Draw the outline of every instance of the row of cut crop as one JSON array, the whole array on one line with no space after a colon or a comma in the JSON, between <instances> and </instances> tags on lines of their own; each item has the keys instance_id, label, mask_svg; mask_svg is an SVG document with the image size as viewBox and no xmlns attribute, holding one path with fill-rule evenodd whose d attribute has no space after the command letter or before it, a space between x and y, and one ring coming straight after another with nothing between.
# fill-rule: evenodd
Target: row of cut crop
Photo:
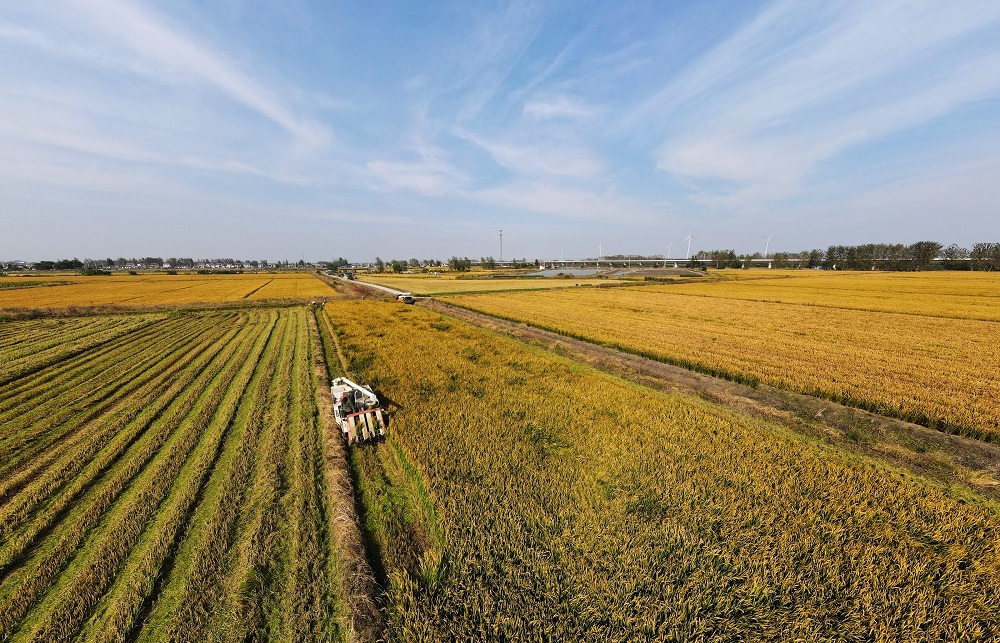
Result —
<instances>
[{"instance_id":1,"label":"row of cut crop","mask_svg":"<svg viewBox=\"0 0 1000 643\"><path fill-rule=\"evenodd\" d=\"M180 388L185 394L171 400L166 409L141 414L135 423L142 436L130 445L126 456L117 460L80 502L74 503L70 511L31 556L0 583L0 635L6 635L20 620L79 549L85 538L92 539L89 532L113 505L124 501L119 496L126 488L133 498L132 505L141 509L116 512L137 524L156 506L155 499L165 493L171 482L172 473L178 470L203 431L213 410L250 351L251 328L245 327L211 359L209 370L200 372L202 382L185 381ZM139 480L133 483L133 478L140 474Z\"/></svg>"},{"instance_id":2,"label":"row of cut crop","mask_svg":"<svg viewBox=\"0 0 1000 643\"><path fill-rule=\"evenodd\" d=\"M340 594L348 586L332 528L344 513L331 506L317 393L320 340L312 313L301 307L210 310L158 317L129 336L62 353L49 337L34 338L53 348L52 361L11 380L5 389L21 397L8 409L18 426L0 437L18 453L0 483L0 639L7 641L267 639L332 640L352 638L352 626ZM56 373L64 375L65 387L46 386Z\"/></svg>"},{"instance_id":3,"label":"row of cut crop","mask_svg":"<svg viewBox=\"0 0 1000 643\"><path fill-rule=\"evenodd\" d=\"M136 395L163 366L169 367L174 359L185 352L186 343L204 330L188 326L177 329L160 329L169 333L151 332L140 337L113 359L104 360L87 352L76 359L97 364L98 373L85 371L77 382L70 382L64 387L61 379L44 370L31 377L47 382L47 389L33 389L34 397L25 398L22 404L11 411L16 414L8 424L11 429L1 444L14 455L0 470L1 476L26 461L37 462L39 455L51 456L61 443L73 437L77 430L122 407L134 406Z\"/></svg>"},{"instance_id":4,"label":"row of cut crop","mask_svg":"<svg viewBox=\"0 0 1000 643\"><path fill-rule=\"evenodd\" d=\"M117 574L120 565L130 558L143 560L151 572L146 578L156 578L155 572L172 553L174 545L186 524L192 505L197 501L204 481L217 459L221 445L227 436L231 418L269 338L269 331L252 333L247 343L249 350L235 362L236 368L206 400L188 426L181 429L183 436L163 458L154 461L110 511L106 522L93 533L35 610L34 626L29 638L34 640L59 641L75 637L86 616Z\"/></svg>"},{"instance_id":5,"label":"row of cut crop","mask_svg":"<svg viewBox=\"0 0 1000 643\"><path fill-rule=\"evenodd\" d=\"M5 435L13 429L24 425L23 415L27 412L37 414L52 406L57 396L52 394L55 386L59 396L73 401L73 396L83 398L100 386L115 378L119 370L139 359L149 359L153 346L149 344L192 330L178 320L173 323L166 321L153 324L132 336L108 343L61 362L56 366L47 368L17 380L17 386L9 385L3 389L3 400L0 404L0 420L5 428Z\"/></svg>"},{"instance_id":6,"label":"row of cut crop","mask_svg":"<svg viewBox=\"0 0 1000 643\"><path fill-rule=\"evenodd\" d=\"M6 480L3 487L4 497L18 491L18 496L0 509L5 532L12 529L40 503L67 484L80 491L88 481L99 475L120 457L124 450L132 444L171 398L162 393L173 391L179 392L187 383L185 379L176 380L186 373L195 373L208 362L208 354L201 358L201 351L221 339L213 334L207 334L202 343L187 348L186 352L149 382L144 390L137 392L133 405L126 406L102 418L101 421L53 450L51 458L42 458ZM71 501L75 494L68 494L51 506L46 514L53 515L54 509ZM223 338L217 348L225 344Z\"/></svg>"},{"instance_id":7,"label":"row of cut crop","mask_svg":"<svg viewBox=\"0 0 1000 643\"><path fill-rule=\"evenodd\" d=\"M70 338L52 337L39 344L32 344L27 354L11 359L5 363L5 372L0 378L0 385L4 385L14 380L46 367L64 360L125 335L133 333L156 320L156 316L126 317L109 320L108 324L96 325L78 337Z\"/></svg>"},{"instance_id":8,"label":"row of cut crop","mask_svg":"<svg viewBox=\"0 0 1000 643\"><path fill-rule=\"evenodd\" d=\"M73 333L104 322L93 318L77 317L78 318L61 319L43 318L13 321L9 321L0 326L0 355L7 359L25 354L25 348L36 342L42 337L57 332L68 340Z\"/></svg>"},{"instance_id":9,"label":"row of cut crop","mask_svg":"<svg viewBox=\"0 0 1000 643\"><path fill-rule=\"evenodd\" d=\"M234 420L233 432L241 437L237 448L228 453L229 466L218 466L214 477L215 487L207 490L192 520L192 528L186 535L169 583L164 588L148 621L152 625L144 630L143 637L155 639L159 634L170 640L197 640L204 637L204 629L220 596L220 577L223 571L224 559L232 544L237 520L248 488L259 448L268 435L265 416L270 394L276 386L273 377L277 370L281 353L279 348L288 344L293 321L290 315L283 315L272 346L267 353L267 361L261 365L251 382L248 397L241 405ZM106 629L109 633L121 629L112 622ZM163 622L164 628L156 629L157 622Z\"/></svg>"},{"instance_id":10,"label":"row of cut crop","mask_svg":"<svg viewBox=\"0 0 1000 643\"><path fill-rule=\"evenodd\" d=\"M7 331L0 345L0 356L7 362L12 362L60 345L66 348L94 333L105 331L114 326L127 323L128 319L117 316L107 316L102 318L39 319L12 321L3 324Z\"/></svg>"},{"instance_id":11,"label":"row of cut crop","mask_svg":"<svg viewBox=\"0 0 1000 643\"><path fill-rule=\"evenodd\" d=\"M293 329L289 328L282 344L273 378L275 387L269 392L264 424L270 429L262 439L262 449L254 465L252 483L246 493L246 500L236 525L233 544L224 559L220 582L221 595L228 598L215 606L206 630L213 637L228 640L246 640L255 634L260 640L280 639L280 591L267 579L282 579L282 571L277 565L279 544L282 527L280 500L286 477L285 455L291 448L286 424L293 369L294 344L287 338L294 337Z\"/></svg>"},{"instance_id":12,"label":"row of cut crop","mask_svg":"<svg viewBox=\"0 0 1000 643\"><path fill-rule=\"evenodd\" d=\"M85 637L101 640L114 640L115 635L134 631L146 609L150 613L144 620L150 631L162 632L156 610L168 598L175 583L184 582L183 570L192 546L197 547L201 541L197 536L207 521L218 517L210 500L212 480L227 474L234 455L252 450L255 436L240 419L260 400L256 396L262 381L266 384L267 366L273 364L274 346L281 341L281 329L276 327L266 332L270 335L261 353L255 353L262 361L252 370L242 370L210 426L224 427L215 448L209 445L206 451L213 460L196 471L195 482L186 481L184 472L179 475L172 492L135 547L131 551L106 593L96 605L85 632ZM150 577L159 579L155 584L149 582ZM181 637L172 640L195 640ZM185 539L179 541L182 532Z\"/></svg>"},{"instance_id":13,"label":"row of cut crop","mask_svg":"<svg viewBox=\"0 0 1000 643\"><path fill-rule=\"evenodd\" d=\"M284 592L291 619L291 636L298 640L317 640L332 636L331 593L336 585L326 575L327 566L326 497L323 492L322 453L314 399L315 383L314 379L312 346L306 317L302 313L297 320L293 382L289 420L291 449L288 470L292 477L286 507L295 536L291 543L287 585Z\"/></svg>"}]
</instances>

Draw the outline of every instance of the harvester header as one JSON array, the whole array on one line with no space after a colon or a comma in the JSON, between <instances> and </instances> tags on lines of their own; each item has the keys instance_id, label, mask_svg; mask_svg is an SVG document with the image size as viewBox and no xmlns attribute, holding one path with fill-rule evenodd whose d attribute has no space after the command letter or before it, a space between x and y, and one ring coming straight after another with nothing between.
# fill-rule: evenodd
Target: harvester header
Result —
<instances>
[{"instance_id":1,"label":"harvester header","mask_svg":"<svg viewBox=\"0 0 1000 643\"><path fill-rule=\"evenodd\" d=\"M370 387L357 384L344 376L333 380L331 390L334 403L334 415L341 428L344 437L348 444L373 440L386 435L387 421L386 415L380 406L378 398Z\"/></svg>"}]
</instances>

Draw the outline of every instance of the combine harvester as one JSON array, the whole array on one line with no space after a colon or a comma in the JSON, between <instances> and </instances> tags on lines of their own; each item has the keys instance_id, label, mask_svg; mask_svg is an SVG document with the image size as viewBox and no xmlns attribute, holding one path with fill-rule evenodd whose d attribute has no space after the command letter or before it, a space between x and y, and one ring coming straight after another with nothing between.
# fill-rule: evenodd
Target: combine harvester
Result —
<instances>
[{"instance_id":1,"label":"combine harvester","mask_svg":"<svg viewBox=\"0 0 1000 643\"><path fill-rule=\"evenodd\" d=\"M344 437L348 444L375 440L386 435L387 419L377 397L370 387L359 385L344 376L333 380L331 390L334 403L334 415L340 426Z\"/></svg>"}]
</instances>

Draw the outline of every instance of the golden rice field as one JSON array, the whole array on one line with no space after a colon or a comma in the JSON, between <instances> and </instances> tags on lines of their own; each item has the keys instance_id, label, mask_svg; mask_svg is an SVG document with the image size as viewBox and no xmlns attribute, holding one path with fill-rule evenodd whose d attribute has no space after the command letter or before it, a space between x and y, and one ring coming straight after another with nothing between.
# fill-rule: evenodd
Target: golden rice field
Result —
<instances>
[{"instance_id":1,"label":"golden rice field","mask_svg":"<svg viewBox=\"0 0 1000 643\"><path fill-rule=\"evenodd\" d=\"M950 272L946 271L895 273L877 272L835 272L798 270L783 272L780 278L743 279L721 283L692 281L665 288L665 292L766 302L789 303L933 316L1000 321L1000 274L991 272ZM747 271L733 271L717 272L728 279L733 276L766 274L763 270Z\"/></svg>"},{"instance_id":2,"label":"golden rice field","mask_svg":"<svg viewBox=\"0 0 1000 643\"><path fill-rule=\"evenodd\" d=\"M609 284L628 284L628 280L590 277L554 278L533 277L476 279L458 278L459 275L405 274L397 275L366 274L358 276L362 280L422 296L471 292L489 292L550 289L608 285Z\"/></svg>"},{"instance_id":3,"label":"golden rice field","mask_svg":"<svg viewBox=\"0 0 1000 643\"><path fill-rule=\"evenodd\" d=\"M0 319L0 641L306 641L637 640L967 641L1000 640L1000 514L995 504L966 489L951 488L690 396L654 391L546 351L416 306L340 297L314 276L301 274L60 277L71 284L0 287L0 298L89 290L94 300L34 305L39 308L97 305L158 305L148 312ZM998 435L995 321L958 318L933 311L881 312L850 307L850 292L939 293L974 299L991 297L988 282L865 281L870 275L816 275L801 272L790 278L625 288L579 288L460 296L454 302L732 378L776 384L991 439ZM331 419L325 376L344 373L375 388L391 416L387 440L344 447ZM217 302L330 298L321 315L304 306L228 306L181 310L212 296ZM806 299L800 303L754 301L745 290L783 288Z\"/></svg>"},{"instance_id":4,"label":"golden rice field","mask_svg":"<svg viewBox=\"0 0 1000 643\"><path fill-rule=\"evenodd\" d=\"M457 297L451 303L704 372L754 384L759 382L833 400L964 435L1000 441L1000 378L996 377L1000 356L999 326L993 321L925 316L792 303L756 301L710 295L719 287L723 293L744 285L724 283L579 291L570 290ZM802 279L794 278L747 284L746 289L778 287L793 292ZM882 299L892 302L896 295L887 291ZM710 294L691 297L692 290Z\"/></svg>"},{"instance_id":5,"label":"golden rice field","mask_svg":"<svg viewBox=\"0 0 1000 643\"><path fill-rule=\"evenodd\" d=\"M680 395L657 392L420 308L375 301L335 301L325 307L350 371L391 400L392 423L388 442L352 448L368 535L385 583L385 611L390 641L563 640L983 641L1000 637L1000 518L994 510L953 496L923 480L803 439L786 429ZM558 291L472 300L534 304L535 313L593 296L595 292ZM641 293L612 288L601 297L633 297Z\"/></svg>"},{"instance_id":6,"label":"golden rice field","mask_svg":"<svg viewBox=\"0 0 1000 643\"><path fill-rule=\"evenodd\" d=\"M328 298L336 295L333 289L313 275L306 273L246 273L242 274L190 274L176 275L156 274L60 277L58 281L70 282L57 285L39 286L37 278L26 278L21 281L36 282L35 287L8 288L0 289L0 310L24 308L59 308L75 306L161 306L242 301ZM17 278L5 277L6 282L18 283Z\"/></svg>"},{"instance_id":7,"label":"golden rice field","mask_svg":"<svg viewBox=\"0 0 1000 643\"><path fill-rule=\"evenodd\" d=\"M16 321L0 324L0 360L15 365L0 377L0 577L0 641L327 640L345 638L339 550L333 536L333 510L324 473L323 437L315 399L318 337L312 313L301 307Z\"/></svg>"}]
</instances>

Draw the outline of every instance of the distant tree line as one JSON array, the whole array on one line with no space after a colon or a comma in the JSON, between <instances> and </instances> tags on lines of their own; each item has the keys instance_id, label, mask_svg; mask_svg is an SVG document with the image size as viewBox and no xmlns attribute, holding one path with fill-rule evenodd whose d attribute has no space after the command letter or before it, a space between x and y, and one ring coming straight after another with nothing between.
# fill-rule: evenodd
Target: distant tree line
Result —
<instances>
[{"instance_id":1,"label":"distant tree line","mask_svg":"<svg viewBox=\"0 0 1000 643\"><path fill-rule=\"evenodd\" d=\"M293 264L286 260L274 262L266 260L243 260L232 258L200 259L171 257L166 259L159 257L150 257L132 258L120 257L116 259L109 257L104 259L73 259L45 260L30 263L20 262L0 263L0 269L27 269L39 271L70 270L77 270L85 274L105 274L115 270L123 270L198 269L215 271L219 269L240 270L255 269L286 268L293 265L304 267L308 265L303 259ZM339 258L343 266L348 265L347 259Z\"/></svg>"},{"instance_id":2,"label":"distant tree line","mask_svg":"<svg viewBox=\"0 0 1000 643\"><path fill-rule=\"evenodd\" d=\"M712 268L742 268L751 265L748 261L766 259L774 269L794 266L835 270L872 270L905 271L935 269L989 271L1000 271L1000 243L976 243L970 249L953 244L946 247L933 241L921 241L910 245L893 244L833 245L825 250L815 249L798 252L776 252L764 257L761 253L739 254L730 249L699 251L692 256L691 266L704 267L707 260ZM304 259L294 263L288 261L242 260L231 258L210 259L145 257L109 259L68 259L38 261L31 264L0 263L0 269L78 270L87 274L103 274L113 270L166 269L234 270L286 268L291 266L306 267ZM384 260L376 258L373 268L379 272L400 272L438 268L446 264L452 271L465 272L470 270L475 262L468 257L453 256L446 262L434 259ZM663 255L620 255L602 256L603 261L624 262L630 260L666 260ZM330 261L318 262L317 266L333 270L346 268L351 264L346 258L338 257ZM505 264L515 268L526 268L540 265L539 260L515 259ZM501 264L490 256L480 258L477 264L491 271Z\"/></svg>"},{"instance_id":3,"label":"distant tree line","mask_svg":"<svg viewBox=\"0 0 1000 643\"><path fill-rule=\"evenodd\" d=\"M758 253L738 255L734 250L699 251L693 258L699 260L709 260L713 268L738 268L747 267L750 260L767 259L773 268L782 268L794 265L807 268L822 268L830 270L866 270L911 271L932 269L989 271L1000 270L1000 243L978 243L967 249L954 244L945 248L939 242L921 241L910 245L893 244L833 245L825 251L818 249L799 252L776 252L766 257Z\"/></svg>"}]
</instances>

